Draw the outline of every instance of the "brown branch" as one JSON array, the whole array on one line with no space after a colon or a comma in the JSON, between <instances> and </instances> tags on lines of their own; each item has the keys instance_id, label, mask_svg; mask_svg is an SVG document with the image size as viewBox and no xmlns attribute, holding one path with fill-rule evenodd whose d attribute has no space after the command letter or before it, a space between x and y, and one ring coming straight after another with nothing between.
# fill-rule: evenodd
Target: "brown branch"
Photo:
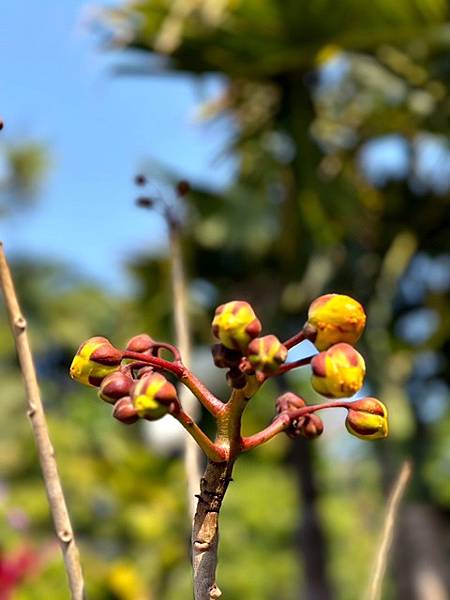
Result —
<instances>
[{"instance_id":1,"label":"brown branch","mask_svg":"<svg viewBox=\"0 0 450 600\"><path fill-rule=\"evenodd\" d=\"M2 243L0 241L0 281L4 297L24 381L27 399L28 411L37 449L47 495L56 533L62 552L70 589L72 600L81 600L85 597L83 576L79 556L61 483L58 473L54 450L49 435L27 334L27 326L26 321L21 312L11 275L4 252Z\"/></svg>"},{"instance_id":2,"label":"brown branch","mask_svg":"<svg viewBox=\"0 0 450 600\"><path fill-rule=\"evenodd\" d=\"M215 600L222 595L216 583L216 572L219 536L219 518L220 510L224 496L231 479L233 465L232 461L225 463L215 463L209 460L200 487L200 493L197 506L192 533L192 556L194 576L194 594L195 600Z\"/></svg>"}]
</instances>

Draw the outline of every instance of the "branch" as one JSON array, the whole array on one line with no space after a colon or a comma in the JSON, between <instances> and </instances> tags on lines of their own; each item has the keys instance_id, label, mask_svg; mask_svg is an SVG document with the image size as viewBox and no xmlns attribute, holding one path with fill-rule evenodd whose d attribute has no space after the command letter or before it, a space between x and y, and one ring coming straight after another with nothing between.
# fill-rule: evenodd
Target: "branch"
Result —
<instances>
[{"instance_id":1,"label":"branch","mask_svg":"<svg viewBox=\"0 0 450 600\"><path fill-rule=\"evenodd\" d=\"M49 504L56 533L62 552L72 600L81 600L85 597L83 576L78 552L62 487L57 468L54 450L49 435L27 334L27 325L19 306L11 275L4 252L2 243L0 241L0 281L15 342L24 381L27 399L28 412L37 449Z\"/></svg>"},{"instance_id":2,"label":"branch","mask_svg":"<svg viewBox=\"0 0 450 600\"><path fill-rule=\"evenodd\" d=\"M209 461L201 483L201 488L194 520L192 535L192 555L194 575L194 594L195 600L215 600L222 595L216 583L217 554L219 533L218 528L220 511L224 495L231 480L233 462L219 463Z\"/></svg>"},{"instance_id":3,"label":"branch","mask_svg":"<svg viewBox=\"0 0 450 600\"><path fill-rule=\"evenodd\" d=\"M165 370L171 373L188 388L212 415L216 415L222 410L224 405L222 401L212 394L202 382L184 365L178 361L168 361L160 358L126 350L123 354L123 358L135 360L141 363L143 362L157 368Z\"/></svg>"},{"instance_id":4,"label":"branch","mask_svg":"<svg viewBox=\"0 0 450 600\"><path fill-rule=\"evenodd\" d=\"M291 424L293 420L288 412L283 412L273 420L271 424L261 431L251 436L243 437L241 441L241 447L244 452L254 448L268 441L281 432L287 429Z\"/></svg>"},{"instance_id":5,"label":"branch","mask_svg":"<svg viewBox=\"0 0 450 600\"><path fill-rule=\"evenodd\" d=\"M180 411L172 413L172 416L177 419L195 441L193 441L196 448L200 447L211 461L218 462L218 463L226 461L227 455L224 449L214 444L210 439L194 421L184 410L180 410ZM198 487L199 477L195 487Z\"/></svg>"}]
</instances>

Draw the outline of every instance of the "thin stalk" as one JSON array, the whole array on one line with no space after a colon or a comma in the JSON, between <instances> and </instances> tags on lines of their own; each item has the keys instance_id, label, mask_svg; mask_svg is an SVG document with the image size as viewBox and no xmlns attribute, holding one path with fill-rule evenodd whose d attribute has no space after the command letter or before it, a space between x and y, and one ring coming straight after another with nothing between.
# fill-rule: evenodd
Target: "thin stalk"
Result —
<instances>
[{"instance_id":1,"label":"thin stalk","mask_svg":"<svg viewBox=\"0 0 450 600\"><path fill-rule=\"evenodd\" d=\"M186 284L183 266L179 227L168 218L170 245L171 283L174 311L174 319L176 343L182 357L183 364L189 367L191 362L191 339L187 311L187 305ZM185 437L184 453L184 463L187 482L187 488L189 508L189 514L194 518L196 503L195 497L198 493L201 475L200 463L201 457L199 448L195 440L189 436ZM195 420L199 415L199 407L193 394L184 387L180 390L180 403Z\"/></svg>"},{"instance_id":2,"label":"thin stalk","mask_svg":"<svg viewBox=\"0 0 450 600\"><path fill-rule=\"evenodd\" d=\"M389 552L392 544L396 522L400 505L402 499L412 472L412 466L410 461L405 461L402 466L387 503L387 508L380 541L377 551L374 567L366 595L366 600L380 600L381 596L383 580L386 569Z\"/></svg>"},{"instance_id":3,"label":"thin stalk","mask_svg":"<svg viewBox=\"0 0 450 600\"><path fill-rule=\"evenodd\" d=\"M25 386L28 409L27 413L30 420L39 458L47 495L56 533L62 552L72 600L81 600L85 599L84 583L80 560L62 487L58 472L55 454L49 435L35 370L30 346L27 334L27 323L20 309L12 278L4 252L2 243L0 241L0 281L13 334Z\"/></svg>"}]
</instances>

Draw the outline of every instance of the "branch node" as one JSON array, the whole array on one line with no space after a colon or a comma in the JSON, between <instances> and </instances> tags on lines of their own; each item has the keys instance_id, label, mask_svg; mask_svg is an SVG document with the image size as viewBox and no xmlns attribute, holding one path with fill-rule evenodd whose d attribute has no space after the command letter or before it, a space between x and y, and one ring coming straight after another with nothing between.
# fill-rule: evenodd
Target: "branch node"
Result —
<instances>
[{"instance_id":1,"label":"branch node","mask_svg":"<svg viewBox=\"0 0 450 600\"><path fill-rule=\"evenodd\" d=\"M210 599L210 600L214 600L221 597L222 595L222 593L215 583L214 585L210 587L208 591Z\"/></svg>"},{"instance_id":2,"label":"branch node","mask_svg":"<svg viewBox=\"0 0 450 600\"><path fill-rule=\"evenodd\" d=\"M63 543L67 544L71 542L73 538L72 532L66 529L58 531L58 537Z\"/></svg>"},{"instance_id":3,"label":"branch node","mask_svg":"<svg viewBox=\"0 0 450 600\"><path fill-rule=\"evenodd\" d=\"M18 316L14 321L13 325L16 333L20 333L26 330L27 324L26 319L22 316Z\"/></svg>"},{"instance_id":4,"label":"branch node","mask_svg":"<svg viewBox=\"0 0 450 600\"><path fill-rule=\"evenodd\" d=\"M211 544L208 542L195 541L194 544L194 548L199 551L206 551L210 549L211 548Z\"/></svg>"}]
</instances>

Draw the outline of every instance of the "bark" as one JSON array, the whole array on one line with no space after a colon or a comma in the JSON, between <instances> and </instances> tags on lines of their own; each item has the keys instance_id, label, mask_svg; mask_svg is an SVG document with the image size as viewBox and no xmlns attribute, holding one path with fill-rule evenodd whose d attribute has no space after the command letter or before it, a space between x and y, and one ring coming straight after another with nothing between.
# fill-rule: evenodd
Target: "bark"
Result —
<instances>
[{"instance_id":1,"label":"bark","mask_svg":"<svg viewBox=\"0 0 450 600\"><path fill-rule=\"evenodd\" d=\"M213 600L218 598L222 595L216 583L216 574L219 532L219 515L223 499L231 479L233 462L216 463L209 461L201 481L200 490L194 521L192 535L192 557L194 580L194 594L195 600Z\"/></svg>"}]
</instances>

